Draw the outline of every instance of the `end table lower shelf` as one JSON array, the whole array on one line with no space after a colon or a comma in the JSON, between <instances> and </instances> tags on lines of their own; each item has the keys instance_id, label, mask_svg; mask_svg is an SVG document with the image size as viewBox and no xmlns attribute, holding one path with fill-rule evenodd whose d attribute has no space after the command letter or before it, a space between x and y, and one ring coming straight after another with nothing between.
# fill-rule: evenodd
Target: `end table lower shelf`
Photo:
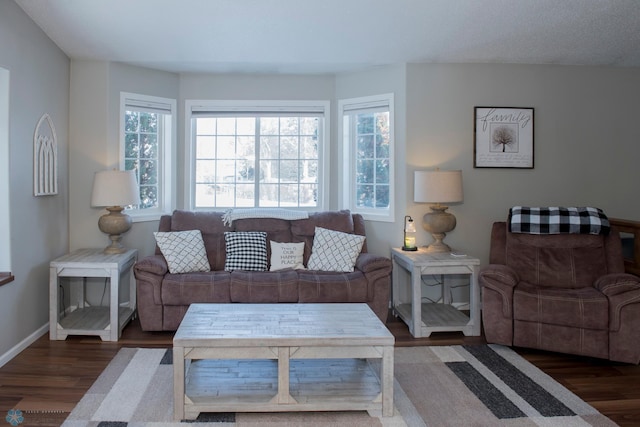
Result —
<instances>
[{"instance_id":1,"label":"end table lower shelf","mask_svg":"<svg viewBox=\"0 0 640 427\"><path fill-rule=\"evenodd\" d=\"M466 336L473 335L473 329L470 323L470 318L461 311L448 304L430 303L423 303L421 309L421 319L423 324L421 330L423 336L428 336L433 332L462 331ZM412 318L411 312L412 308L411 304L399 304L394 308L396 312L402 320L409 324Z\"/></svg>"},{"instance_id":2,"label":"end table lower shelf","mask_svg":"<svg viewBox=\"0 0 640 427\"><path fill-rule=\"evenodd\" d=\"M109 307L99 306L92 306L74 310L64 317L59 319L57 329L57 339L63 340L69 335L93 335L101 337L104 340L109 340L111 332L110 313ZM117 328L120 329L126 325L128 321L134 317L134 310L128 307L118 307L118 323Z\"/></svg>"}]
</instances>

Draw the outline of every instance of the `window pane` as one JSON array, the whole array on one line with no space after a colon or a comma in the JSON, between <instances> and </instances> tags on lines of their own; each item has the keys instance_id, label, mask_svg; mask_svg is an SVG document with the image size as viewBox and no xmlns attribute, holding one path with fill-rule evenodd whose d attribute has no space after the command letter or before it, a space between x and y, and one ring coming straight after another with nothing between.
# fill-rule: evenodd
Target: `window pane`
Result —
<instances>
[{"instance_id":1,"label":"window pane","mask_svg":"<svg viewBox=\"0 0 640 427\"><path fill-rule=\"evenodd\" d=\"M376 185L376 195L375 208L389 208L389 185Z\"/></svg>"},{"instance_id":2,"label":"window pane","mask_svg":"<svg viewBox=\"0 0 640 427\"><path fill-rule=\"evenodd\" d=\"M139 187L141 203L134 208L145 209L158 207L159 163L159 130L164 119L164 115L160 114L130 110L126 110L124 124L124 159L125 170L135 170Z\"/></svg>"},{"instance_id":3,"label":"window pane","mask_svg":"<svg viewBox=\"0 0 640 427\"><path fill-rule=\"evenodd\" d=\"M298 182L299 177L298 174L298 164L299 164L298 160L284 160L280 162L280 181L290 183L294 182Z\"/></svg>"},{"instance_id":4,"label":"window pane","mask_svg":"<svg viewBox=\"0 0 640 427\"><path fill-rule=\"evenodd\" d=\"M280 119L280 134L285 135L298 135L298 117L284 117Z\"/></svg>"},{"instance_id":5,"label":"window pane","mask_svg":"<svg viewBox=\"0 0 640 427\"><path fill-rule=\"evenodd\" d=\"M157 161L153 160L141 160L140 163L140 175L139 184L144 185L157 184L158 180Z\"/></svg>"},{"instance_id":6,"label":"window pane","mask_svg":"<svg viewBox=\"0 0 640 427\"><path fill-rule=\"evenodd\" d=\"M279 137L269 137L261 136L260 141L260 159L277 159L279 155Z\"/></svg>"},{"instance_id":7,"label":"window pane","mask_svg":"<svg viewBox=\"0 0 640 427\"><path fill-rule=\"evenodd\" d=\"M299 139L296 137L283 137L280 141L280 158L285 159L298 159L298 151Z\"/></svg>"},{"instance_id":8,"label":"window pane","mask_svg":"<svg viewBox=\"0 0 640 427\"><path fill-rule=\"evenodd\" d=\"M211 119L196 118L192 121L198 129L197 134L201 135L204 129L211 131L210 135L196 137L196 183L212 182L220 185L207 200L204 189L196 188L196 207L205 207L197 204L201 202L221 207L241 206L246 207L255 206L258 197L257 206L317 206L319 170L319 157L318 128L320 121L317 117L270 116L215 118L215 127ZM199 125L208 119L207 127ZM301 188L301 182L308 184ZM255 163L259 159L257 170Z\"/></svg>"},{"instance_id":9,"label":"window pane","mask_svg":"<svg viewBox=\"0 0 640 427\"><path fill-rule=\"evenodd\" d=\"M215 136L198 136L196 139L196 154L197 158L201 159L206 158L211 159L215 158Z\"/></svg>"},{"instance_id":10,"label":"window pane","mask_svg":"<svg viewBox=\"0 0 640 427\"><path fill-rule=\"evenodd\" d=\"M374 185L357 185L356 190L357 188L356 197L356 206L361 207L373 207L374 191Z\"/></svg>"},{"instance_id":11,"label":"window pane","mask_svg":"<svg viewBox=\"0 0 640 427\"><path fill-rule=\"evenodd\" d=\"M393 147L392 122L393 94L339 100L342 127L341 144L347 158L345 178L342 184L347 201L346 205L356 212L363 214L366 219L389 221L394 220L393 209Z\"/></svg>"},{"instance_id":12,"label":"window pane","mask_svg":"<svg viewBox=\"0 0 640 427\"><path fill-rule=\"evenodd\" d=\"M387 184L389 183L389 159L385 159L381 160L376 160L376 170L375 174L376 178L375 181L376 183Z\"/></svg>"},{"instance_id":13,"label":"window pane","mask_svg":"<svg viewBox=\"0 0 640 427\"><path fill-rule=\"evenodd\" d=\"M298 206L298 184L285 184L280 186L280 206Z\"/></svg>"},{"instance_id":14,"label":"window pane","mask_svg":"<svg viewBox=\"0 0 640 427\"><path fill-rule=\"evenodd\" d=\"M217 118L217 135L236 135L236 118Z\"/></svg>"},{"instance_id":15,"label":"window pane","mask_svg":"<svg viewBox=\"0 0 640 427\"><path fill-rule=\"evenodd\" d=\"M216 118L201 118L197 120L197 135L214 135L216 131Z\"/></svg>"},{"instance_id":16,"label":"window pane","mask_svg":"<svg viewBox=\"0 0 640 427\"><path fill-rule=\"evenodd\" d=\"M357 160L356 177L356 183L374 183L374 160Z\"/></svg>"},{"instance_id":17,"label":"window pane","mask_svg":"<svg viewBox=\"0 0 640 427\"><path fill-rule=\"evenodd\" d=\"M374 158L374 152L373 135L358 136L357 154L357 158Z\"/></svg>"}]
</instances>

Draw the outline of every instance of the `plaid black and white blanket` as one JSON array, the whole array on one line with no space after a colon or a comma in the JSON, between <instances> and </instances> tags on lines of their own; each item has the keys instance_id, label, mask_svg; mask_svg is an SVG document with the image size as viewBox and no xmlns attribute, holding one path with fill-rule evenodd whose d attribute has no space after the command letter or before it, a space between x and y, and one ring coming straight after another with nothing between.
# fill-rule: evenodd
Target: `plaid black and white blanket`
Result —
<instances>
[{"instance_id":1,"label":"plaid black and white blanket","mask_svg":"<svg viewBox=\"0 0 640 427\"><path fill-rule=\"evenodd\" d=\"M601 209L592 207L531 207L515 206L510 209L509 216L509 230L514 233L545 234L559 234L563 233L582 234L600 234L607 235L610 231L610 224L608 218Z\"/></svg>"}]
</instances>

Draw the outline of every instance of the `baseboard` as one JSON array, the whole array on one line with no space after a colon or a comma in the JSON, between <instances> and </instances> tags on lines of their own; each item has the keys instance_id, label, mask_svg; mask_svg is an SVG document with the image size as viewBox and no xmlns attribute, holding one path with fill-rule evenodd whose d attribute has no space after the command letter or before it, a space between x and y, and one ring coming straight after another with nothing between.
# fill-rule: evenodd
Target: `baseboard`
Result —
<instances>
[{"instance_id":1,"label":"baseboard","mask_svg":"<svg viewBox=\"0 0 640 427\"><path fill-rule=\"evenodd\" d=\"M8 351L0 356L0 367L2 367L39 338L44 334L49 332L49 323L47 323L31 334Z\"/></svg>"}]
</instances>

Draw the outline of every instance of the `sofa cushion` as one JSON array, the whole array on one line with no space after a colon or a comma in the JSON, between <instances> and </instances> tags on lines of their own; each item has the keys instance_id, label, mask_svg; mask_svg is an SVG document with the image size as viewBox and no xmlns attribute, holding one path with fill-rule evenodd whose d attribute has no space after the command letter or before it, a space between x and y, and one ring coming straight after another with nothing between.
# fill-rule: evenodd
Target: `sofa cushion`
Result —
<instances>
[{"instance_id":1,"label":"sofa cushion","mask_svg":"<svg viewBox=\"0 0 640 427\"><path fill-rule=\"evenodd\" d=\"M209 271L211 270L200 230L189 230L191 231L169 232L154 232L154 236L163 256L166 259L169 270L172 274Z\"/></svg>"},{"instance_id":2,"label":"sofa cushion","mask_svg":"<svg viewBox=\"0 0 640 427\"><path fill-rule=\"evenodd\" d=\"M365 237L353 234L331 230L320 227L316 227L312 252L307 265L310 270L315 270L339 272L352 272L363 245Z\"/></svg>"},{"instance_id":3,"label":"sofa cushion","mask_svg":"<svg viewBox=\"0 0 640 427\"><path fill-rule=\"evenodd\" d=\"M225 261L225 245L224 232L233 230L229 227L224 225L222 218L223 212L210 212L198 211L198 212L179 210L175 210L171 216L170 227L170 231L174 231L191 230L196 229L201 230L203 239L207 254L208 260L212 270L216 271L224 269Z\"/></svg>"},{"instance_id":4,"label":"sofa cushion","mask_svg":"<svg viewBox=\"0 0 640 427\"><path fill-rule=\"evenodd\" d=\"M347 302L366 302L370 299L368 295L368 286L367 281L363 273L359 271L347 273L341 273L305 270L297 270L299 303L324 303Z\"/></svg>"},{"instance_id":5,"label":"sofa cushion","mask_svg":"<svg viewBox=\"0 0 640 427\"><path fill-rule=\"evenodd\" d=\"M292 303L298 302L298 276L295 270L285 270L270 272L244 271L238 270L231 273L230 293L231 301L238 303L281 303L285 302Z\"/></svg>"},{"instance_id":6,"label":"sofa cushion","mask_svg":"<svg viewBox=\"0 0 640 427\"><path fill-rule=\"evenodd\" d=\"M289 268L294 269L304 269L303 258L305 242L293 243L283 243L270 241L271 254L270 261L270 271L275 271Z\"/></svg>"},{"instance_id":7,"label":"sofa cushion","mask_svg":"<svg viewBox=\"0 0 640 427\"><path fill-rule=\"evenodd\" d=\"M292 237L291 241L296 242L305 242L304 264L307 266L313 244L316 226L332 230L341 231L347 233L355 233L355 226L353 216L349 210L341 210L339 211L331 211L310 213L308 219L291 221L291 231Z\"/></svg>"},{"instance_id":8,"label":"sofa cushion","mask_svg":"<svg viewBox=\"0 0 640 427\"><path fill-rule=\"evenodd\" d=\"M577 328L599 330L608 330L609 321L608 298L594 287L586 287L575 289L560 289L552 287L540 287L521 281L514 290L513 301L513 315L515 320L534 322L572 327Z\"/></svg>"},{"instance_id":9,"label":"sofa cushion","mask_svg":"<svg viewBox=\"0 0 640 427\"><path fill-rule=\"evenodd\" d=\"M224 303L231 302L229 290L230 280L230 273L223 271L213 271L209 272L174 274L166 274L162 282L161 294L162 304L175 306L188 305L192 303Z\"/></svg>"},{"instance_id":10,"label":"sofa cushion","mask_svg":"<svg viewBox=\"0 0 640 427\"><path fill-rule=\"evenodd\" d=\"M226 254L225 271L243 270L248 271L263 271L267 270L267 261L266 232L259 232L254 231L250 232L224 232L226 244Z\"/></svg>"}]
</instances>

